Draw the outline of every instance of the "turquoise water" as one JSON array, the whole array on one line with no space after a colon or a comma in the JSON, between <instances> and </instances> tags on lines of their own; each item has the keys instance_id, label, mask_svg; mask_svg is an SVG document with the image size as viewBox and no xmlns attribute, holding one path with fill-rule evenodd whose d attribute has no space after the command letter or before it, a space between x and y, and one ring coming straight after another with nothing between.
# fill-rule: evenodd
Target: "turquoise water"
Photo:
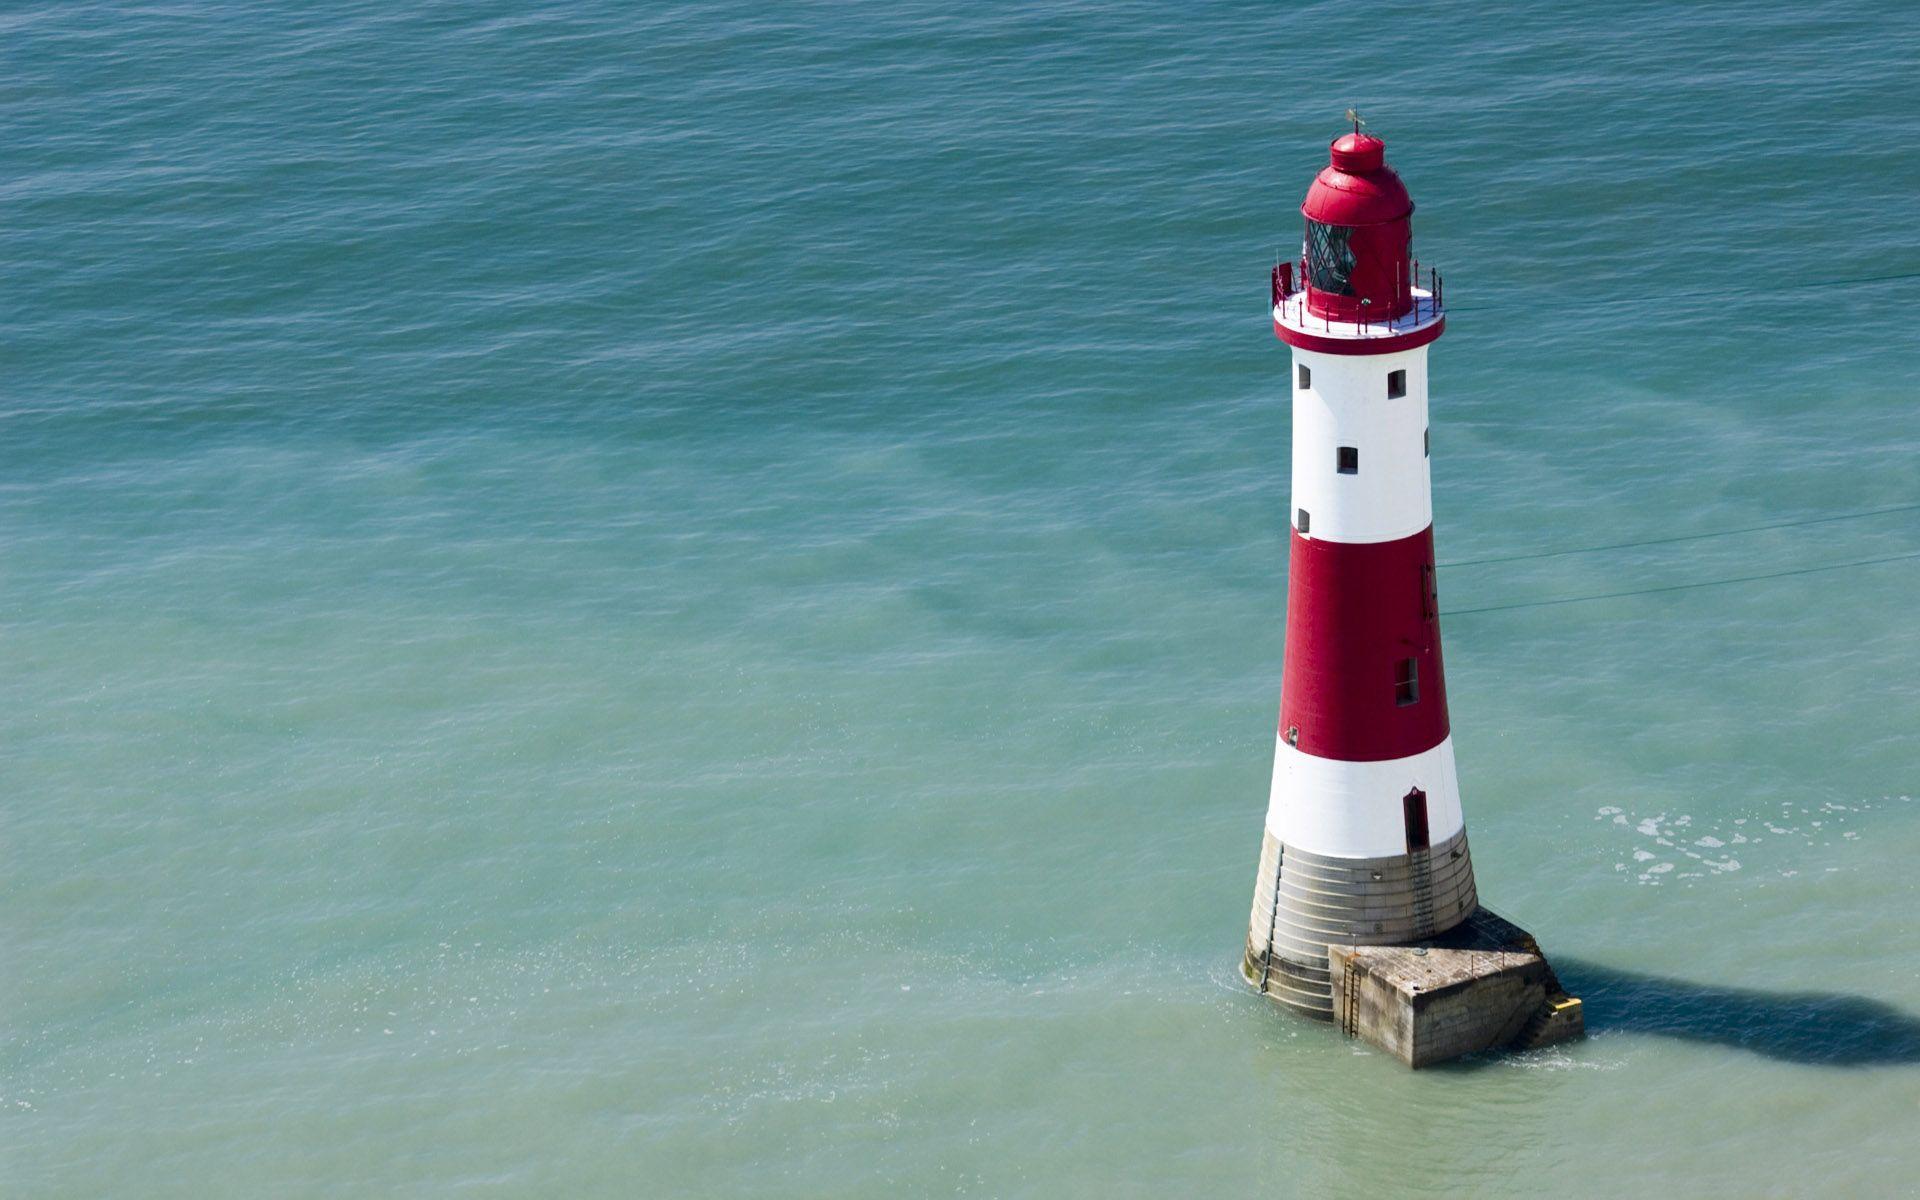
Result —
<instances>
[{"instance_id":1,"label":"turquoise water","mask_svg":"<svg viewBox=\"0 0 1920 1200\"><path fill-rule=\"evenodd\" d=\"M1920 503L1913 311L1919 272L1920 18L1908 4L1268 7L61 5L28 2L0 13L0 645L0 1191L9 1197L382 1195L1051 1196L1299 1194L1837 1196L1912 1194L1920 1176L1919 561L1563 606L1458 615L1446 627L1454 731L1483 897L1539 934L1590 1011L1586 1043L1417 1075L1252 997L1237 978L1270 769L1284 630L1288 360L1261 316L1268 269L1347 104L1363 107L1419 200L1418 248L1447 271L1452 329L1433 351L1435 500L1442 562L1707 532ZM1443 605L1456 611L1920 552L1917 512L1676 543L1442 570Z\"/></svg>"}]
</instances>

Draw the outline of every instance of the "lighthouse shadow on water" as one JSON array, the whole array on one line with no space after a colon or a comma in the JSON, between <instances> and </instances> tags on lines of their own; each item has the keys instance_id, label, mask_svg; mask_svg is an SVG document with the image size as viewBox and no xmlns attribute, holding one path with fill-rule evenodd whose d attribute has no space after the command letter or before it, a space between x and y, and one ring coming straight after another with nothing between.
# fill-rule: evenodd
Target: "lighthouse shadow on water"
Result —
<instances>
[{"instance_id":1,"label":"lighthouse shadow on water","mask_svg":"<svg viewBox=\"0 0 1920 1200\"><path fill-rule=\"evenodd\" d=\"M1630 971L1578 959L1559 959L1555 964L1565 984L1583 997L1589 1034L1623 1033L1644 1034L1729 1046L1785 1062L1843 1067L1920 1066L1920 1017L1878 1000L1831 992L1777 992L1710 985Z\"/></svg>"}]
</instances>

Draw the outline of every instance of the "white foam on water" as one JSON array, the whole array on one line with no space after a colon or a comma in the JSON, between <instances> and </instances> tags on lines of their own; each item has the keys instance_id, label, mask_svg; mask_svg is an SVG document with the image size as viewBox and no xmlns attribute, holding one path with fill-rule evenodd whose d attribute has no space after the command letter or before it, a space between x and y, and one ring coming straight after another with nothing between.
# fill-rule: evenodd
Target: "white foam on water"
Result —
<instances>
[{"instance_id":1,"label":"white foam on water","mask_svg":"<svg viewBox=\"0 0 1920 1200\"><path fill-rule=\"evenodd\" d=\"M1596 811L1595 820L1605 817L1639 837L1650 839L1650 845L1631 849L1632 864L1644 867L1636 876L1636 882L1657 886L1662 877L1690 880L1737 873L1744 867L1737 858L1710 859L1706 853L1732 846L1759 845L1766 839L1737 831L1751 822L1761 824L1775 836L1792 836L1810 846L1830 846L1839 841L1862 844L1861 831L1827 829L1828 822L1845 823L1845 816L1806 821L1802 827L1777 824L1764 817L1730 817L1722 824L1712 821L1687 843L1678 844L1672 839L1697 822L1693 813L1672 815L1662 812L1643 817L1610 805ZM1827 802L1818 805L1818 812L1840 814L1870 811L1876 806L1871 802L1853 806ZM1672 849L1697 866L1680 861L1660 862L1658 848L1663 847ZM1781 810L1809 812L1811 806L1782 802ZM1628 862L1616 862L1616 873L1628 870ZM1689 868L1675 874L1677 866ZM1781 875L1790 878L1798 871ZM1838 831L1841 839L1831 838Z\"/></svg>"}]
</instances>

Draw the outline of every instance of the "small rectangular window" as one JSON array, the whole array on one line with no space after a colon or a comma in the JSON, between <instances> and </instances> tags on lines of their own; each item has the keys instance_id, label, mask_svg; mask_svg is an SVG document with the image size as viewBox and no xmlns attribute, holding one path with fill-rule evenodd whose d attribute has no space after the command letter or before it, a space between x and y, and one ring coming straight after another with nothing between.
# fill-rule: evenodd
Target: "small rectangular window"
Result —
<instances>
[{"instance_id":1,"label":"small rectangular window","mask_svg":"<svg viewBox=\"0 0 1920 1200\"><path fill-rule=\"evenodd\" d=\"M1423 456L1430 457L1430 427L1423 431Z\"/></svg>"},{"instance_id":2,"label":"small rectangular window","mask_svg":"<svg viewBox=\"0 0 1920 1200\"><path fill-rule=\"evenodd\" d=\"M1388 376L1387 387L1387 398L1403 398L1406 394L1406 373L1404 369L1391 371Z\"/></svg>"},{"instance_id":3,"label":"small rectangular window","mask_svg":"<svg viewBox=\"0 0 1920 1200\"><path fill-rule=\"evenodd\" d=\"M1345 474L1357 474L1358 466L1358 452L1357 447L1342 446L1337 448L1337 472Z\"/></svg>"},{"instance_id":4,"label":"small rectangular window","mask_svg":"<svg viewBox=\"0 0 1920 1200\"><path fill-rule=\"evenodd\" d=\"M1298 532L1304 535L1310 531L1310 514L1303 507L1297 510L1296 528Z\"/></svg>"},{"instance_id":5,"label":"small rectangular window","mask_svg":"<svg viewBox=\"0 0 1920 1200\"><path fill-rule=\"evenodd\" d=\"M1412 658L1404 658L1396 663L1395 698L1396 705L1402 707L1414 704L1418 699L1417 661Z\"/></svg>"},{"instance_id":6,"label":"small rectangular window","mask_svg":"<svg viewBox=\"0 0 1920 1200\"><path fill-rule=\"evenodd\" d=\"M1308 390L1311 385L1311 373L1308 366L1300 363L1297 367L1297 386L1299 390Z\"/></svg>"}]
</instances>

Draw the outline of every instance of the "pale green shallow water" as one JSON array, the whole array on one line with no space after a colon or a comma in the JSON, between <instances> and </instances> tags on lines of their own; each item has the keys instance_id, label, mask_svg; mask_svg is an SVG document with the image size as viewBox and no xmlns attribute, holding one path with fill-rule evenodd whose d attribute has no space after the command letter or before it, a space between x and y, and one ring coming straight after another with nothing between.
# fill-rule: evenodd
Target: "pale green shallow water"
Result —
<instances>
[{"instance_id":1,"label":"pale green shallow water","mask_svg":"<svg viewBox=\"0 0 1920 1200\"><path fill-rule=\"evenodd\" d=\"M1912 1194L1920 1177L1920 561L1605 602L1458 616L1446 627L1455 736L1483 896L1538 932L1591 1012L1585 1044L1419 1075L1266 1007L1235 976L1258 850L1283 648L1287 358L1261 317L1266 272L1347 103L1367 108L1420 202L1418 246L1447 270L1455 321L1434 353L1436 515L1442 561L1724 529L1920 502L1914 326L1920 279L1807 286L1920 271L1920 17L1896 2L1503 10L1488 6L1127 7L458 5L118 6L23 3L0 20L0 1108L0 1195L1128 1196L1297 1194L1845 1196ZM1920 513L1442 572L1453 610L1920 552Z\"/></svg>"}]
</instances>

